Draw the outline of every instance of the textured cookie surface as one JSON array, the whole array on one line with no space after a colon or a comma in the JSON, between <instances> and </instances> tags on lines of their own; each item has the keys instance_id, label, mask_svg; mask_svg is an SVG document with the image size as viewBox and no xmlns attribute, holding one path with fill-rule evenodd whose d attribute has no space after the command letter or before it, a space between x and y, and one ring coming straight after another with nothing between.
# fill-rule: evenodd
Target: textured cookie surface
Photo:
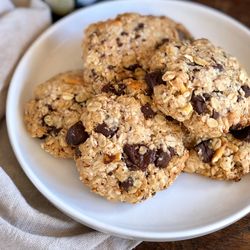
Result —
<instances>
[{"instance_id":1,"label":"textured cookie surface","mask_svg":"<svg viewBox=\"0 0 250 250\"><path fill-rule=\"evenodd\" d=\"M133 97L124 95L118 97L105 94L101 94L92 99L87 102L87 111L83 113L81 120L89 137L83 144L79 145L76 162L81 181L91 188L92 191L111 200L134 203L139 202L152 196L158 191L166 188L172 183L182 170L188 154L183 145L181 140L183 135L180 128L166 121L165 117L159 114L147 103L143 105L138 100Z\"/></svg>"},{"instance_id":2,"label":"textured cookie surface","mask_svg":"<svg viewBox=\"0 0 250 250\"><path fill-rule=\"evenodd\" d=\"M151 65L151 72L146 77L148 83L154 90L154 99L157 106L162 112L181 122L193 133L198 137L207 138L219 137L224 133L228 132L231 126L240 125L245 126L249 123L250 83L249 78L236 59L227 54L221 49L215 46L205 39L201 39L191 42L173 42L162 45L150 61Z\"/></svg>"},{"instance_id":3,"label":"textured cookie surface","mask_svg":"<svg viewBox=\"0 0 250 250\"><path fill-rule=\"evenodd\" d=\"M230 134L218 138L214 138L209 140L203 141L196 145L190 152L189 158L186 162L186 166L184 171L191 173L195 173L209 177L214 179L223 180L232 180L239 181L241 177L249 173L250 169L250 126L241 131L235 131L235 136L240 139L235 138Z\"/></svg>"},{"instance_id":4,"label":"textured cookie surface","mask_svg":"<svg viewBox=\"0 0 250 250\"><path fill-rule=\"evenodd\" d=\"M178 40L190 39L191 37L187 30L181 25L166 17L148 16L144 16L132 13L126 13L118 16L114 19L96 23L89 26L85 32L85 34L82 46L83 51L84 73L84 79L87 81L94 81L94 90L99 93L104 84L108 82L117 81L131 77L138 79L143 75L143 64L147 63L155 49L165 42L173 39Z\"/></svg>"},{"instance_id":5,"label":"textured cookie surface","mask_svg":"<svg viewBox=\"0 0 250 250\"><path fill-rule=\"evenodd\" d=\"M56 157L65 158L74 158L74 142L70 142L69 146L66 139L67 133L67 129L79 121L81 115L85 107L85 102L91 95L88 89L84 84L82 76L82 70L77 70L60 74L37 86L34 93L34 98L29 101L25 106L24 119L27 129L31 136L39 138L42 140L41 147L46 151ZM81 143L82 141L77 142Z\"/></svg>"}]
</instances>

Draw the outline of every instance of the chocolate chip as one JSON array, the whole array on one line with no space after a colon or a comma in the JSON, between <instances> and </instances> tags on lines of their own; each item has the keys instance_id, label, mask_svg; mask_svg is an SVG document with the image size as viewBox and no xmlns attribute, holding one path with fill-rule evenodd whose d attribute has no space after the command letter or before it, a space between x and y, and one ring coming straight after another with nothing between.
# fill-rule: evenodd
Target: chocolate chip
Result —
<instances>
[{"instance_id":1,"label":"chocolate chip","mask_svg":"<svg viewBox=\"0 0 250 250\"><path fill-rule=\"evenodd\" d=\"M109 138L113 137L115 133L116 133L118 129L113 130L112 128L111 130L105 122L101 123L103 124L96 125L98 126L93 130L97 133L100 133L104 135L105 137Z\"/></svg>"},{"instance_id":2,"label":"chocolate chip","mask_svg":"<svg viewBox=\"0 0 250 250\"><path fill-rule=\"evenodd\" d=\"M91 69L91 72L94 77L97 75L96 71L93 69Z\"/></svg>"},{"instance_id":3,"label":"chocolate chip","mask_svg":"<svg viewBox=\"0 0 250 250\"><path fill-rule=\"evenodd\" d=\"M242 89L245 93L245 97L248 98L250 95L250 87L246 85L244 85L241 87Z\"/></svg>"},{"instance_id":4,"label":"chocolate chip","mask_svg":"<svg viewBox=\"0 0 250 250\"><path fill-rule=\"evenodd\" d=\"M204 93L203 96L206 101L209 101L211 99L211 95L207 93Z\"/></svg>"},{"instance_id":5,"label":"chocolate chip","mask_svg":"<svg viewBox=\"0 0 250 250\"><path fill-rule=\"evenodd\" d=\"M116 40L118 47L121 47L123 44L120 40L119 36L117 39L116 37Z\"/></svg>"},{"instance_id":6,"label":"chocolate chip","mask_svg":"<svg viewBox=\"0 0 250 250\"><path fill-rule=\"evenodd\" d=\"M110 70L112 70L116 67L112 65L108 65L107 68Z\"/></svg>"},{"instance_id":7,"label":"chocolate chip","mask_svg":"<svg viewBox=\"0 0 250 250\"><path fill-rule=\"evenodd\" d=\"M50 111L51 112L55 110L53 109L52 105L48 104L46 105L48 109L48 111Z\"/></svg>"},{"instance_id":8,"label":"chocolate chip","mask_svg":"<svg viewBox=\"0 0 250 250\"><path fill-rule=\"evenodd\" d=\"M197 152L201 157L203 162L206 163L210 163L214 154L214 150L209 147L209 140L205 140L207 141L204 141L200 143L195 146L195 149Z\"/></svg>"},{"instance_id":9,"label":"chocolate chip","mask_svg":"<svg viewBox=\"0 0 250 250\"><path fill-rule=\"evenodd\" d=\"M212 92L218 94L223 94L223 91L215 90Z\"/></svg>"},{"instance_id":10,"label":"chocolate chip","mask_svg":"<svg viewBox=\"0 0 250 250\"><path fill-rule=\"evenodd\" d=\"M89 136L87 132L85 131L85 127L83 125L81 121L80 121L76 123L69 128L66 135L66 141L68 145L72 145L75 146L85 142L88 138Z\"/></svg>"},{"instance_id":11,"label":"chocolate chip","mask_svg":"<svg viewBox=\"0 0 250 250\"><path fill-rule=\"evenodd\" d=\"M165 168L167 166L171 159L175 154L175 152L173 148L169 148L169 152L164 152L163 149L158 149L156 153L155 160L155 166L159 168Z\"/></svg>"},{"instance_id":12,"label":"chocolate chip","mask_svg":"<svg viewBox=\"0 0 250 250\"><path fill-rule=\"evenodd\" d=\"M102 40L101 41L102 46L106 41L106 39L104 39Z\"/></svg>"},{"instance_id":13,"label":"chocolate chip","mask_svg":"<svg viewBox=\"0 0 250 250\"><path fill-rule=\"evenodd\" d=\"M54 126L50 127L49 126L49 131L48 131L51 135L55 137L56 136L57 136L59 132L60 132L62 128L57 128Z\"/></svg>"},{"instance_id":14,"label":"chocolate chip","mask_svg":"<svg viewBox=\"0 0 250 250\"><path fill-rule=\"evenodd\" d=\"M238 90L238 94L239 94L237 97L237 102L239 102L243 100L244 99L239 92Z\"/></svg>"},{"instance_id":15,"label":"chocolate chip","mask_svg":"<svg viewBox=\"0 0 250 250\"><path fill-rule=\"evenodd\" d=\"M149 91L152 95L153 92L153 88L157 85L163 84L167 83L163 81L162 78L163 74L159 71L153 71L155 72L147 73L145 76L145 80L148 86L149 90Z\"/></svg>"},{"instance_id":16,"label":"chocolate chip","mask_svg":"<svg viewBox=\"0 0 250 250\"><path fill-rule=\"evenodd\" d=\"M140 34L136 34L135 37L135 39L137 39L141 37L141 35Z\"/></svg>"},{"instance_id":17,"label":"chocolate chip","mask_svg":"<svg viewBox=\"0 0 250 250\"><path fill-rule=\"evenodd\" d=\"M102 91L103 92L108 93L112 93L118 96L123 95L125 94L126 86L125 84L121 83L115 85L111 84L107 84L103 86Z\"/></svg>"},{"instance_id":18,"label":"chocolate chip","mask_svg":"<svg viewBox=\"0 0 250 250\"><path fill-rule=\"evenodd\" d=\"M149 119L154 117L156 114L152 109L150 105L148 104L150 103L146 103L145 105L141 107L141 111L143 114L145 118L145 119Z\"/></svg>"},{"instance_id":19,"label":"chocolate chip","mask_svg":"<svg viewBox=\"0 0 250 250\"><path fill-rule=\"evenodd\" d=\"M168 121L175 121L175 119L170 116L165 116L165 119Z\"/></svg>"},{"instance_id":20,"label":"chocolate chip","mask_svg":"<svg viewBox=\"0 0 250 250\"><path fill-rule=\"evenodd\" d=\"M134 64L130 65L128 67L124 67L125 69L130 71L134 72L136 69L142 67L138 64Z\"/></svg>"},{"instance_id":21,"label":"chocolate chip","mask_svg":"<svg viewBox=\"0 0 250 250\"><path fill-rule=\"evenodd\" d=\"M45 134L40 137L37 138L41 140L48 138L47 137L48 135Z\"/></svg>"},{"instance_id":22,"label":"chocolate chip","mask_svg":"<svg viewBox=\"0 0 250 250\"><path fill-rule=\"evenodd\" d=\"M242 129L238 130L230 129L230 133L237 139L248 142L250 142L250 126L246 127Z\"/></svg>"},{"instance_id":23,"label":"chocolate chip","mask_svg":"<svg viewBox=\"0 0 250 250\"><path fill-rule=\"evenodd\" d=\"M75 156L76 158L80 158L81 156L82 155L80 150L79 147L76 147L75 150Z\"/></svg>"},{"instance_id":24,"label":"chocolate chip","mask_svg":"<svg viewBox=\"0 0 250 250\"><path fill-rule=\"evenodd\" d=\"M128 179L122 182L119 182L119 186L122 190L127 192L128 191L130 187L132 187L134 182L132 177L128 177Z\"/></svg>"},{"instance_id":25,"label":"chocolate chip","mask_svg":"<svg viewBox=\"0 0 250 250\"><path fill-rule=\"evenodd\" d=\"M138 31L143 29L144 27L144 23L139 23L134 29L134 31Z\"/></svg>"},{"instance_id":26,"label":"chocolate chip","mask_svg":"<svg viewBox=\"0 0 250 250\"><path fill-rule=\"evenodd\" d=\"M199 115L205 113L207 111L207 107L204 99L201 95L197 95L197 96L193 94L191 100L192 105L194 109Z\"/></svg>"},{"instance_id":27,"label":"chocolate chip","mask_svg":"<svg viewBox=\"0 0 250 250\"><path fill-rule=\"evenodd\" d=\"M128 36L128 33L124 31L122 31L121 34L123 36Z\"/></svg>"},{"instance_id":28,"label":"chocolate chip","mask_svg":"<svg viewBox=\"0 0 250 250\"><path fill-rule=\"evenodd\" d=\"M184 32L183 31L178 29L177 31L178 33L179 38L181 41L185 40L189 40L190 39L188 35Z\"/></svg>"},{"instance_id":29,"label":"chocolate chip","mask_svg":"<svg viewBox=\"0 0 250 250\"><path fill-rule=\"evenodd\" d=\"M215 111L214 109L211 117L212 117L212 118L217 120L220 116L219 112Z\"/></svg>"},{"instance_id":30,"label":"chocolate chip","mask_svg":"<svg viewBox=\"0 0 250 250\"><path fill-rule=\"evenodd\" d=\"M218 63L214 65L213 64L213 68L219 70L221 73L224 69L223 65L222 65Z\"/></svg>"},{"instance_id":31,"label":"chocolate chip","mask_svg":"<svg viewBox=\"0 0 250 250\"><path fill-rule=\"evenodd\" d=\"M169 39L167 38L163 38L162 40L155 45L155 49L159 49L162 45L169 42Z\"/></svg>"},{"instance_id":32,"label":"chocolate chip","mask_svg":"<svg viewBox=\"0 0 250 250\"><path fill-rule=\"evenodd\" d=\"M244 128L241 124L238 124L234 125L230 127L230 131L233 130L240 130Z\"/></svg>"},{"instance_id":33,"label":"chocolate chip","mask_svg":"<svg viewBox=\"0 0 250 250\"><path fill-rule=\"evenodd\" d=\"M147 167L149 164L154 162L155 158L155 151L149 149L145 146L146 145L141 144L125 144L123 148L123 153L124 151L123 157L127 167L131 170L139 170L146 171ZM144 154L140 154L139 151L142 146L146 147L147 149L147 150Z\"/></svg>"}]
</instances>

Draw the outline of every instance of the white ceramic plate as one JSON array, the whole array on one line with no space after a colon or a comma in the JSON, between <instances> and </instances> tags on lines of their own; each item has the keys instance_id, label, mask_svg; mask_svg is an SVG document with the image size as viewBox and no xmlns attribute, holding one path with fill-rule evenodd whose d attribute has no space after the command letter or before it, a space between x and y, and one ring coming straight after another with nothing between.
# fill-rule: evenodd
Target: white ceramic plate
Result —
<instances>
[{"instance_id":1,"label":"white ceramic plate","mask_svg":"<svg viewBox=\"0 0 250 250\"><path fill-rule=\"evenodd\" d=\"M30 48L19 63L11 83L7 105L7 119L9 135L16 155L26 174L38 189L56 206L71 217L84 224L101 231L128 238L156 241L180 240L199 236L209 233L229 225L247 214L250 210L250 194L249 189L250 175L246 176L240 183L214 181L195 175L182 174L169 189L158 193L155 197L137 205L122 204L109 202L91 192L80 183L73 161L55 159L44 152L39 145L39 141L31 138L25 130L22 117L24 104L32 95L35 85L60 72L81 67L81 54L80 45L84 28L91 23L108 18L127 11L132 11L145 14L166 15L185 24L196 37L206 37L210 39L216 44L222 46L229 52L238 57L243 65L250 71L250 52L249 48L250 36L249 30L227 16L205 7L188 2L139 0L135 1L118 1L102 3L76 12L57 23L45 32Z\"/></svg>"}]
</instances>

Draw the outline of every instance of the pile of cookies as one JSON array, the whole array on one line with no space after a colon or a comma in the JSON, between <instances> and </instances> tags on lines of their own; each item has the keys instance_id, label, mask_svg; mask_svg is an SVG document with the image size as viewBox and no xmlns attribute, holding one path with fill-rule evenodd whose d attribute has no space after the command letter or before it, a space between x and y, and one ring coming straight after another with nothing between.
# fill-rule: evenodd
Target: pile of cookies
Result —
<instances>
[{"instance_id":1,"label":"pile of cookies","mask_svg":"<svg viewBox=\"0 0 250 250\"><path fill-rule=\"evenodd\" d=\"M110 200L134 203L147 199L159 191L168 188L182 171L196 173L219 180L238 180L249 172L250 156L250 80L247 74L236 59L206 39L194 39L185 27L166 17L160 16L145 16L134 13L127 13L118 16L114 19L90 25L85 31L82 47L83 70L78 70L62 73L37 86L33 98L25 106L24 119L28 132L41 140L41 147L47 152L56 157L74 159L82 182L94 192Z\"/></svg>"}]
</instances>

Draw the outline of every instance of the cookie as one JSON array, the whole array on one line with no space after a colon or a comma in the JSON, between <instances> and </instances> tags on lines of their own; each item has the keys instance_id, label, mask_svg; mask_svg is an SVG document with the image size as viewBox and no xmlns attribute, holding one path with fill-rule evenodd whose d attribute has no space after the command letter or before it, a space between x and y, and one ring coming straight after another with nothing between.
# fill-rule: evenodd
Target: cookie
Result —
<instances>
[{"instance_id":1,"label":"cookie","mask_svg":"<svg viewBox=\"0 0 250 250\"><path fill-rule=\"evenodd\" d=\"M185 149L182 143L182 132L180 128L167 121L163 115L157 113L149 103L142 105L140 101L133 97L126 95L118 96L105 94L101 94L87 101L86 112L82 113L81 120L89 137L85 142L79 145L76 156L76 163L80 176L80 180L90 188L94 192L110 200L133 203L139 202L153 196L156 192L167 188L183 170L184 163L188 156L188 152Z\"/></svg>"},{"instance_id":2,"label":"cookie","mask_svg":"<svg viewBox=\"0 0 250 250\"><path fill-rule=\"evenodd\" d=\"M103 85L114 81L116 82L128 78L132 78L141 79L145 72L143 68L153 53L154 50L162 44L172 39L177 40L191 39L191 36L187 30L181 25L166 17L160 16L145 16L133 13L127 13L125 14L119 15L114 19L110 19L106 21L92 24L86 29L82 45L82 55L84 66L84 79L89 82L93 82L93 86L96 93L100 93Z\"/></svg>"},{"instance_id":3,"label":"cookie","mask_svg":"<svg viewBox=\"0 0 250 250\"><path fill-rule=\"evenodd\" d=\"M41 138L41 147L47 152L56 157L63 158L74 158L75 145L82 143L83 138L78 138L78 141L74 142L67 140L67 132L70 127L78 122L82 113L84 110L86 101L91 95L88 86L84 85L82 74L84 73L81 69L60 74L37 86L34 93L34 97L26 104L24 114L24 120L28 131L32 137Z\"/></svg>"},{"instance_id":4,"label":"cookie","mask_svg":"<svg viewBox=\"0 0 250 250\"><path fill-rule=\"evenodd\" d=\"M250 79L245 71L240 65L237 59L227 54L220 48L215 46L206 39L199 39L192 42L187 41L183 42L172 42L162 45L150 61L151 65L150 71L146 76L147 83L154 93L154 100L157 106L164 114L168 115L181 122L183 122L190 132L200 138L207 139L216 137L220 137L223 133L228 133L231 126L247 126L249 122L250 94Z\"/></svg>"},{"instance_id":5,"label":"cookie","mask_svg":"<svg viewBox=\"0 0 250 250\"><path fill-rule=\"evenodd\" d=\"M186 162L185 172L195 173L215 179L220 180L233 180L238 181L245 175L250 171L250 126L239 131L232 131L233 135L231 133L221 137L203 141L197 144L194 149L190 150L190 154L189 158ZM233 137L234 134L238 139Z\"/></svg>"}]
</instances>

